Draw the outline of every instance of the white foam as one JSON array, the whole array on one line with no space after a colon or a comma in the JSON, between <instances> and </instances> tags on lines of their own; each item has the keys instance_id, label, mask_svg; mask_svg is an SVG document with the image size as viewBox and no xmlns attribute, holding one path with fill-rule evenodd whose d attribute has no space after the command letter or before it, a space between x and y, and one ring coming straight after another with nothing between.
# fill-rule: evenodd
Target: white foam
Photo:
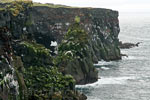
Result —
<instances>
[{"instance_id":1,"label":"white foam","mask_svg":"<svg viewBox=\"0 0 150 100\"><path fill-rule=\"evenodd\" d=\"M126 59L130 59L128 60L136 59L136 57L132 56L125 57L125 56L121 58Z\"/></svg>"},{"instance_id":2,"label":"white foam","mask_svg":"<svg viewBox=\"0 0 150 100\"><path fill-rule=\"evenodd\" d=\"M94 64L94 66L98 66L105 65L109 65L113 62L112 61L108 62L104 61L100 61L96 64Z\"/></svg>"},{"instance_id":3,"label":"white foam","mask_svg":"<svg viewBox=\"0 0 150 100\"><path fill-rule=\"evenodd\" d=\"M134 57L136 56L130 56L126 57L122 57L124 61L125 60L127 59L128 60L141 60L145 59L146 60L150 60L148 58L143 56L144 57L138 56Z\"/></svg>"},{"instance_id":4,"label":"white foam","mask_svg":"<svg viewBox=\"0 0 150 100\"><path fill-rule=\"evenodd\" d=\"M105 70L109 70L111 68L106 67L102 66L104 67L101 67L101 69Z\"/></svg>"},{"instance_id":5,"label":"white foam","mask_svg":"<svg viewBox=\"0 0 150 100\"><path fill-rule=\"evenodd\" d=\"M101 77L101 79L98 79L98 81L94 83L90 84L82 85L76 85L76 88L88 88L93 87L91 88L96 88L102 85L116 84L125 84L127 80L134 79L134 77L113 77L105 78Z\"/></svg>"}]
</instances>

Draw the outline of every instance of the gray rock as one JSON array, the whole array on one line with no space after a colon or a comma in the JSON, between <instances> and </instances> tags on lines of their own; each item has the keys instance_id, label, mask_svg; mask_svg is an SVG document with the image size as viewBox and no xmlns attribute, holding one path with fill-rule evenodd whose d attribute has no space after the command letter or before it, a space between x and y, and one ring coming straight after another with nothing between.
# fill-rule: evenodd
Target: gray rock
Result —
<instances>
[{"instance_id":1,"label":"gray rock","mask_svg":"<svg viewBox=\"0 0 150 100\"><path fill-rule=\"evenodd\" d=\"M134 47L138 47L141 42L133 43L122 43L122 41L119 42L119 47L122 49L129 49Z\"/></svg>"}]
</instances>

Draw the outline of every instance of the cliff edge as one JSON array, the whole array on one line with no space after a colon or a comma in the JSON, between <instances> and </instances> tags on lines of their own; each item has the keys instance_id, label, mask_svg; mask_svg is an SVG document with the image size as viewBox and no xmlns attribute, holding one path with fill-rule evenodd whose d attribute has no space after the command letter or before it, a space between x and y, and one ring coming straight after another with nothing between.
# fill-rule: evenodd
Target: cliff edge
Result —
<instances>
[{"instance_id":1,"label":"cliff edge","mask_svg":"<svg viewBox=\"0 0 150 100\"><path fill-rule=\"evenodd\" d=\"M34 24L30 28L29 33L35 34L34 35L37 42L42 44L49 48L54 49L49 45L54 42L58 44L59 45L62 41L69 28L74 22L75 17L78 17L80 21L80 27L88 33L89 40L88 47L88 55L85 56L85 59L87 56L88 60L87 58L83 63L83 64L79 63L79 61L72 62L72 64L68 65L67 64L65 68L66 72L64 73L73 75L76 80L78 84L84 84L94 82L98 79L97 74L97 72L93 66L93 63L96 63L101 60L107 60L105 61L116 60L121 59L120 51L119 46L118 48L119 42L118 35L120 31L119 24L118 16L118 12L109 9L93 8L79 8L59 7L57 8L45 6L34 6L31 13L32 17L32 20Z\"/></svg>"},{"instance_id":2,"label":"cliff edge","mask_svg":"<svg viewBox=\"0 0 150 100\"><path fill-rule=\"evenodd\" d=\"M57 6L49 4L44 5L35 3L34 5L29 1L21 2L16 1L10 3L6 2L4 3L0 3L0 64L1 68L0 79L0 85L4 85L0 90L0 97L3 99L10 99L6 97L11 97L15 100L19 95L21 99L35 99L39 100L46 99L57 99L59 100L67 98L76 100L84 100L87 98L82 94L78 93L75 89L75 84L83 84L92 83L98 80L98 72L93 64L101 60L106 60L106 61L122 59L121 58L118 35L120 30L119 25L118 16L118 12L113 10L97 8L75 8L61 5ZM9 88L7 89L4 84L8 84L13 91L9 91ZM20 94L16 94L18 90ZM6 82L7 77L9 81Z\"/></svg>"}]
</instances>

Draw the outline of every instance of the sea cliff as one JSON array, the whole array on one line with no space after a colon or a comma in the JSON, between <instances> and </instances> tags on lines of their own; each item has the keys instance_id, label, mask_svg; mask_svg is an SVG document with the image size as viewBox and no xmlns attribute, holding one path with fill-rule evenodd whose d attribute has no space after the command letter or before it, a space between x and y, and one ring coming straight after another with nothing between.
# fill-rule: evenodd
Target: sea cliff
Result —
<instances>
[{"instance_id":1,"label":"sea cliff","mask_svg":"<svg viewBox=\"0 0 150 100\"><path fill-rule=\"evenodd\" d=\"M64 6L47 4L43 5L43 4L33 3L29 1L17 1L9 3L11 2L0 3L0 70L0 85L2 86L0 89L0 95L1 99L6 99L15 100L18 98L25 100L31 99L42 100L48 99L57 100L85 100L87 97L80 93L75 90L75 84L84 84L91 83L97 81L98 77L98 73L96 69L93 64L101 60L116 60L121 59L121 56L119 46L118 47L119 41L118 36L120 29L119 30L118 12L113 10L97 8L79 8ZM8 89L12 88L11 91Z\"/></svg>"},{"instance_id":2,"label":"sea cliff","mask_svg":"<svg viewBox=\"0 0 150 100\"><path fill-rule=\"evenodd\" d=\"M75 17L79 17L80 21L80 25L84 31L85 30L88 34L89 38L88 48L89 52L86 59L83 64L79 63L79 61L76 61L69 65L66 65L66 73L69 74L73 75L74 77L77 81L77 83L82 84L93 82L97 80L97 71L96 73L94 66L93 68L93 63L96 63L101 60L107 60L105 61L116 60L121 59L120 50L118 46L119 42L118 35L120 30L119 25L118 16L118 12L107 9L95 8L66 8L64 7L56 8L45 6L34 6L31 15L34 23L29 31L34 35L37 42L42 44L46 46L47 48L51 48L50 46L52 41L57 42L58 46L62 41L64 37L64 36L68 30L69 26L74 22Z\"/></svg>"}]
</instances>

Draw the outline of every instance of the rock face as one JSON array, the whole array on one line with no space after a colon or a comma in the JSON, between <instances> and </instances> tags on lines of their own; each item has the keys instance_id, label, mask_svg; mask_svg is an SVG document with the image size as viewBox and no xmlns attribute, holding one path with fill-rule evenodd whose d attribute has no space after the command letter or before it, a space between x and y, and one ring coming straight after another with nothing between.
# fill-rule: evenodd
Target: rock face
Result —
<instances>
[{"instance_id":1,"label":"rock face","mask_svg":"<svg viewBox=\"0 0 150 100\"><path fill-rule=\"evenodd\" d=\"M93 8L67 8L63 7L59 8L54 8L46 6L42 5L44 6L33 6L32 9L28 8L24 11L17 15L17 13L13 13L13 15L18 17L16 17L10 16L10 13L2 12L0 16L1 17L0 22L0 27L4 27L6 26L11 29L12 29L12 34L14 39L18 39L22 38L26 40L27 39L35 40L37 43L42 44L47 48L52 50L53 52L55 51L53 46L49 46L53 43L55 43L59 45L61 44L64 37L67 32L69 27L74 21L75 17L78 17L80 20L80 25L85 32L88 33L88 51L86 55L85 56L87 59L83 61L79 62L80 61L76 61L72 63L67 63L71 65L69 65L65 67L66 71L65 70L65 74L69 74L73 75L76 80L78 84L82 84L94 82L97 80L97 72L93 66L93 63L95 63L102 59L107 61L112 60L116 60L121 59L120 50L118 45L119 43L118 35L120 30L119 25L118 16L118 12L107 9ZM1 4L0 6L4 8L4 4ZM72 69L74 68L75 70Z\"/></svg>"},{"instance_id":2,"label":"rock face","mask_svg":"<svg viewBox=\"0 0 150 100\"><path fill-rule=\"evenodd\" d=\"M0 4L1 9L0 10L0 100L55 100L85 100L88 98L83 94L82 94L75 90L75 81L71 75L63 75L62 73L58 72L58 69L53 65L53 61L54 57L52 57L50 53L52 51L41 44L36 43L33 33L29 33L29 28L32 24L32 20L30 16L30 12L31 8L30 4L32 4L32 2L28 2L16 1L18 2L13 2L9 4Z\"/></svg>"},{"instance_id":3,"label":"rock face","mask_svg":"<svg viewBox=\"0 0 150 100\"><path fill-rule=\"evenodd\" d=\"M118 38L119 30L120 32L118 17L118 12L107 9L93 8L52 8L44 6L34 6L32 12L32 18L34 23L31 29L30 33L33 33L36 38L37 42L44 44L47 48L50 48L51 41L57 41L58 44L60 44L62 40L64 35L67 31L69 26L70 25L74 22L74 18L77 16L80 17L80 23L89 35L90 41L90 46L91 48L93 61L97 62L99 60L103 59L108 61L110 60L114 60L121 59L120 52L118 45L119 43Z\"/></svg>"},{"instance_id":4,"label":"rock face","mask_svg":"<svg viewBox=\"0 0 150 100\"><path fill-rule=\"evenodd\" d=\"M137 42L136 44L132 43L122 43L122 41L119 42L119 47L122 49L129 49L134 47L138 47L141 42Z\"/></svg>"},{"instance_id":5,"label":"rock face","mask_svg":"<svg viewBox=\"0 0 150 100\"><path fill-rule=\"evenodd\" d=\"M65 35L63 40L59 46L58 47L58 54L57 58L58 58L56 62L58 63L57 66L59 66L62 70L63 68L62 73L67 74L71 74L75 79L77 84L82 84L91 83L97 81L98 77L98 73L94 66L93 67L92 55L89 44L90 43L89 36L81 27L79 22L77 22L75 23L69 27L68 31ZM76 18L79 20L79 17Z\"/></svg>"},{"instance_id":6,"label":"rock face","mask_svg":"<svg viewBox=\"0 0 150 100\"><path fill-rule=\"evenodd\" d=\"M21 33L23 33L22 29L26 20L26 18L24 18L24 14L28 16L28 12L26 10L28 10L28 6L27 4L21 5L20 7L26 8L23 12L20 8L20 11L15 8L14 4L10 5L9 7L13 9L6 9L6 4L0 4L0 88L0 99L7 100L17 100L18 95L25 91L24 81L22 75L23 74L19 72L15 69L20 69L20 71L21 71L23 64L20 57L14 57L13 53L14 53L12 46L14 44L13 39L17 38L15 37L17 36L21 37ZM13 10L17 11L15 12L11 11ZM14 15L12 14L17 14L19 15ZM20 13L17 12L19 11ZM2 10L1 8L2 6Z\"/></svg>"},{"instance_id":7,"label":"rock face","mask_svg":"<svg viewBox=\"0 0 150 100\"><path fill-rule=\"evenodd\" d=\"M9 75L0 68L0 82L5 82L3 78L6 76L11 76L13 90L20 92L15 92L13 96L14 100L17 100L18 95L20 95L20 99L27 99L27 98L39 100L45 99L56 100L66 99L69 100L85 100L86 96L75 91L75 83L74 78L75 79L77 84L83 84L95 82L98 78L98 74L96 68L92 65L102 59L107 61L112 60L116 60L121 59L118 36L120 29L119 30L118 12L107 9L93 8L78 8L60 7L56 8L43 5L31 7L30 3L24 2L12 2L12 4L0 4L0 66L10 69L12 73ZM8 90L2 92L0 87L0 91L3 94L0 94L0 98L7 99L8 96L13 94L10 91L9 95L4 93ZM67 76L66 74L71 74L73 76ZM76 21L76 24L72 24ZM57 72L59 68L60 72ZM17 82L14 83L15 79ZM29 94L33 92L33 94ZM54 69L52 67L53 65Z\"/></svg>"},{"instance_id":8,"label":"rock face","mask_svg":"<svg viewBox=\"0 0 150 100\"><path fill-rule=\"evenodd\" d=\"M80 25L84 31L85 30L88 34L89 38L88 50L89 50L87 57L88 59L82 63L78 61L73 62L67 64L71 64L65 67L66 71L66 74L70 74L73 75L76 80L78 84L82 84L94 82L99 78L97 78L98 76L97 71L93 67L93 63L96 63L102 59L107 61L112 60L116 60L121 59L120 50L118 46L119 42L118 35L120 30L119 25L118 16L118 12L107 9L93 8L52 8L45 6L36 6L34 7L33 7L31 15L32 15L32 20L33 22L32 27L29 28L29 34L30 32L33 36L34 34L35 39L38 43L42 44L49 48L54 49L50 46L52 41L56 41L58 45L61 44L62 40L63 40L65 35L67 32L69 27L74 21L75 17L79 17L80 19Z\"/></svg>"}]
</instances>

